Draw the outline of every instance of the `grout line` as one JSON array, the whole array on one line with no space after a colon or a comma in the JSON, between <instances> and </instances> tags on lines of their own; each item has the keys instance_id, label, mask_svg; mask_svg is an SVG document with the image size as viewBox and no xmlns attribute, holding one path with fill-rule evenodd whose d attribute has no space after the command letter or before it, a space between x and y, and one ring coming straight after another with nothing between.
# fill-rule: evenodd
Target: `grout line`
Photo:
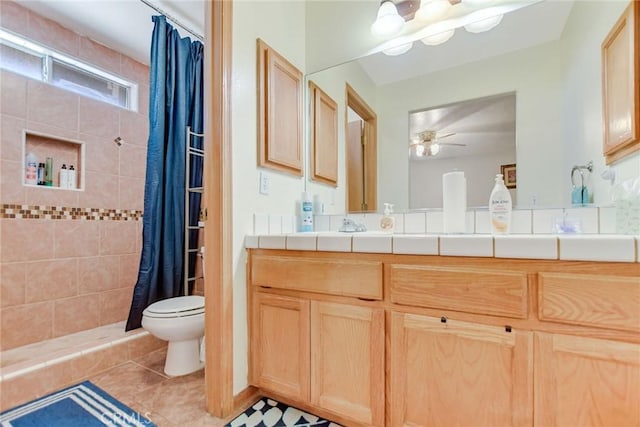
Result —
<instances>
[{"instance_id":1,"label":"grout line","mask_svg":"<svg viewBox=\"0 0 640 427\"><path fill-rule=\"evenodd\" d=\"M27 374L34 371L42 369L46 367L46 362L42 362L32 366L4 374L1 377L0 381L4 381L20 376Z\"/></svg>"},{"instance_id":2,"label":"grout line","mask_svg":"<svg viewBox=\"0 0 640 427\"><path fill-rule=\"evenodd\" d=\"M175 378L177 377L172 377L165 374L166 373L161 373L154 370L144 365L143 365L136 361L138 359L131 359L130 362L144 369L162 377L168 379ZM152 352L150 353L146 353L149 354L154 353Z\"/></svg>"}]
</instances>

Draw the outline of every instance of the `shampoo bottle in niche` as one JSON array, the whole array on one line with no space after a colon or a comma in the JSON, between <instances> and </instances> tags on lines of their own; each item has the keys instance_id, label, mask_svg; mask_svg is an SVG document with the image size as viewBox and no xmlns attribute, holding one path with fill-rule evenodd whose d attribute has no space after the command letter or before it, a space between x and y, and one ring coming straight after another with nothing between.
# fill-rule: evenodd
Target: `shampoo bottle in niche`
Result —
<instances>
[{"instance_id":1,"label":"shampoo bottle in niche","mask_svg":"<svg viewBox=\"0 0 640 427\"><path fill-rule=\"evenodd\" d=\"M502 174L497 174L495 180L495 184L490 196L489 203L489 209L492 234L508 234L510 230L510 226L512 209L512 202L509 190L506 187L504 183Z\"/></svg>"},{"instance_id":2,"label":"shampoo bottle in niche","mask_svg":"<svg viewBox=\"0 0 640 427\"><path fill-rule=\"evenodd\" d=\"M37 180L37 172L38 166L36 157L33 153L29 153L26 157L25 172L25 183L31 185L36 185L38 181Z\"/></svg>"},{"instance_id":3,"label":"shampoo bottle in niche","mask_svg":"<svg viewBox=\"0 0 640 427\"><path fill-rule=\"evenodd\" d=\"M68 178L68 171L66 165L67 164L63 164L59 172L59 181L58 186L61 188L67 188Z\"/></svg>"},{"instance_id":4,"label":"shampoo bottle in niche","mask_svg":"<svg viewBox=\"0 0 640 427\"><path fill-rule=\"evenodd\" d=\"M39 163L37 174L37 185L45 185L45 163Z\"/></svg>"},{"instance_id":5,"label":"shampoo bottle in niche","mask_svg":"<svg viewBox=\"0 0 640 427\"><path fill-rule=\"evenodd\" d=\"M48 186L52 186L53 184L53 159L52 157L48 157L46 158L45 167L45 185Z\"/></svg>"},{"instance_id":6,"label":"shampoo bottle in niche","mask_svg":"<svg viewBox=\"0 0 640 427\"><path fill-rule=\"evenodd\" d=\"M303 192L301 201L300 205L301 209L301 220L300 232L313 232L313 204L311 198L307 192Z\"/></svg>"},{"instance_id":7,"label":"shampoo bottle in niche","mask_svg":"<svg viewBox=\"0 0 640 427\"><path fill-rule=\"evenodd\" d=\"M76 189L77 187L77 182L76 173L75 169L73 165L70 165L68 170L67 173L67 186L66 188L72 189Z\"/></svg>"},{"instance_id":8,"label":"shampoo bottle in niche","mask_svg":"<svg viewBox=\"0 0 640 427\"><path fill-rule=\"evenodd\" d=\"M393 232L395 227L395 219L392 215L393 211L393 204L388 203L384 203L384 214L380 222L380 226L381 230L389 232Z\"/></svg>"}]
</instances>

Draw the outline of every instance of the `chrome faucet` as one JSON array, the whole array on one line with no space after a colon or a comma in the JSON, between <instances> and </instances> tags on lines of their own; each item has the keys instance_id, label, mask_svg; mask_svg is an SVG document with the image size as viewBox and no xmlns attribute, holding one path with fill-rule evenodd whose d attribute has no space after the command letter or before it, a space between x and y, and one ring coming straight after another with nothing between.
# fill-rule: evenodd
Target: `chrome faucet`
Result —
<instances>
[{"instance_id":1,"label":"chrome faucet","mask_svg":"<svg viewBox=\"0 0 640 427\"><path fill-rule=\"evenodd\" d=\"M359 224L354 220L352 218L348 218L344 217L342 225L338 231L341 232L364 232L368 230L364 224Z\"/></svg>"}]
</instances>

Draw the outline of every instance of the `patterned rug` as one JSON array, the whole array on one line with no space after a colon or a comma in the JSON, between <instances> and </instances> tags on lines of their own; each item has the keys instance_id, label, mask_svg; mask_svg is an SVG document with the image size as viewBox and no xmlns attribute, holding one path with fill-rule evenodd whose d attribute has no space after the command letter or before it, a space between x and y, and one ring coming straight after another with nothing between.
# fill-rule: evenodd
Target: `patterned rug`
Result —
<instances>
[{"instance_id":1,"label":"patterned rug","mask_svg":"<svg viewBox=\"0 0 640 427\"><path fill-rule=\"evenodd\" d=\"M340 425L314 415L305 412L298 409L267 398L262 398L243 413L230 422L226 427L265 427L302 426L325 427L341 427Z\"/></svg>"},{"instance_id":2,"label":"patterned rug","mask_svg":"<svg viewBox=\"0 0 640 427\"><path fill-rule=\"evenodd\" d=\"M118 401L107 393L90 382L86 381L80 384L69 387L12 409L0 413L0 426L33 427L39 426L54 427L102 427L106 425L128 427L155 427L154 423L137 412Z\"/></svg>"}]
</instances>

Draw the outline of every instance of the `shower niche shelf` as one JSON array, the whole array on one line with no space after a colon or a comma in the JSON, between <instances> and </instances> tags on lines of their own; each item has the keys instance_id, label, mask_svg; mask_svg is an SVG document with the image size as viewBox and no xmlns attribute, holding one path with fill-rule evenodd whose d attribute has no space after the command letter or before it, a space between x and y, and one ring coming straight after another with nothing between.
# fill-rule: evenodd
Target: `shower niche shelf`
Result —
<instances>
[{"instance_id":1,"label":"shower niche shelf","mask_svg":"<svg viewBox=\"0 0 640 427\"><path fill-rule=\"evenodd\" d=\"M22 176L23 186L46 189L73 191L84 191L85 183L85 142L56 136L28 130L23 130L22 159L23 159ZM27 184L26 179L26 160L29 153L35 154L37 164L46 164L47 157L53 158L52 177L52 186L45 185ZM68 169L72 164L76 172L76 183L75 187L69 188L60 187L60 168L65 164Z\"/></svg>"}]
</instances>

